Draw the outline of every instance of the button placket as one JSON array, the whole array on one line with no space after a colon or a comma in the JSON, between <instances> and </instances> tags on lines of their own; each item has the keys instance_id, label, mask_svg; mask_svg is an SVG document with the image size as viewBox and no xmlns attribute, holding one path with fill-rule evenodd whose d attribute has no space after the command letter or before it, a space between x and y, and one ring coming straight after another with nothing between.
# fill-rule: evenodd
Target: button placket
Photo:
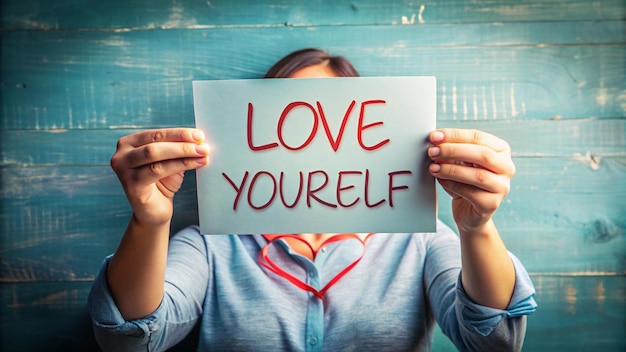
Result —
<instances>
[{"instance_id":1,"label":"button placket","mask_svg":"<svg viewBox=\"0 0 626 352\"><path fill-rule=\"evenodd\" d=\"M319 272L316 265L313 263L309 263L311 264L306 266L307 274L307 283L318 290L321 289L320 277Z\"/></svg>"},{"instance_id":2,"label":"button placket","mask_svg":"<svg viewBox=\"0 0 626 352\"><path fill-rule=\"evenodd\" d=\"M306 328L304 337L305 347L306 351L313 352L323 351L324 325L324 301L311 294L309 298L308 305L306 323Z\"/></svg>"}]
</instances>

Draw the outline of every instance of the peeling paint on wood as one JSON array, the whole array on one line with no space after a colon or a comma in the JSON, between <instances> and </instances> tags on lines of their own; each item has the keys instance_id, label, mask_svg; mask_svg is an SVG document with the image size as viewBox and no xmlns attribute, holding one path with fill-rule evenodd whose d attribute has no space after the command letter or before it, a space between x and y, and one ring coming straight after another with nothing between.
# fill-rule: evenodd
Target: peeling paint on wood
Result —
<instances>
[{"instance_id":1,"label":"peeling paint on wood","mask_svg":"<svg viewBox=\"0 0 626 352\"><path fill-rule=\"evenodd\" d=\"M403 15L409 19L416 13L418 20L430 23L467 23L499 21L503 22L580 21L589 20L596 21L621 20L625 18L622 0L589 1L577 0L568 1L566 5L557 0L531 1L527 0L512 2L505 0L482 2L471 2L464 0L446 1L426 0L422 1L346 0L326 2L321 6L319 1L296 2L283 0L273 1L240 0L236 1L224 0L201 1L179 0L174 3L170 0L136 1L123 2L124 11L119 11L120 2L90 0L77 2L68 0L50 2L43 0L30 1L6 0L2 2L1 26L13 30L41 30L111 28L119 29L136 28L146 29L169 28L179 28L188 29L192 26L211 26L228 27L233 26L304 25L387 25L400 22Z\"/></svg>"},{"instance_id":2,"label":"peeling paint on wood","mask_svg":"<svg viewBox=\"0 0 626 352\"><path fill-rule=\"evenodd\" d=\"M596 32L598 37L611 40L607 45L561 45L573 38L585 37L585 24L570 24L565 28L546 28L541 40L551 33L573 33L562 38L555 35L555 45L543 47L523 45L528 39L523 33L531 32L532 24L515 24L510 28L494 28L490 25L476 25L467 37L459 36L461 27L448 26L386 27L357 27L347 31L334 32L333 27L321 27L314 30L275 28L265 29L235 29L115 33L63 32L60 40L58 32L9 32L3 34L2 49L3 104L1 129L29 129L100 128L132 126L168 126L194 123L190 92L192 79L258 78L270 64L286 51L304 46L320 46L353 59L363 75L436 75L438 79L440 120L552 118L616 118L624 115L622 96L626 93L619 83L626 80L626 69L623 63L626 47L613 44L626 41L622 26L609 22L604 30ZM509 38L522 36L501 45L502 33L509 33ZM353 37L368 37L367 43L353 42ZM403 44L396 47L388 38ZM597 30L602 25L588 24ZM103 42L120 44L103 46ZM597 95L605 97L598 103ZM21 83L27 88L15 88ZM463 33L471 29L463 27Z\"/></svg>"}]
</instances>

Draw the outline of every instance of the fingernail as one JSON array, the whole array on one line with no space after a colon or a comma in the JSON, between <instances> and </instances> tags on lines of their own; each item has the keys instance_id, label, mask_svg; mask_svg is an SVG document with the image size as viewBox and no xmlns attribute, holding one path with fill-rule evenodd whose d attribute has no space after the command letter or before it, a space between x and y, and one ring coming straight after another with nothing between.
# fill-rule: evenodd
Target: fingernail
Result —
<instances>
[{"instance_id":1,"label":"fingernail","mask_svg":"<svg viewBox=\"0 0 626 352\"><path fill-rule=\"evenodd\" d=\"M438 164L435 163L430 165L429 169L431 173L437 173L441 170L441 166Z\"/></svg>"},{"instance_id":2,"label":"fingernail","mask_svg":"<svg viewBox=\"0 0 626 352\"><path fill-rule=\"evenodd\" d=\"M439 147L431 147L430 149L429 147L428 153L430 157L435 157L439 156L441 151Z\"/></svg>"},{"instance_id":3,"label":"fingernail","mask_svg":"<svg viewBox=\"0 0 626 352\"><path fill-rule=\"evenodd\" d=\"M204 139L205 137L203 132L198 130L195 130L192 134L192 138L196 141L200 142L204 141Z\"/></svg>"},{"instance_id":4,"label":"fingernail","mask_svg":"<svg viewBox=\"0 0 626 352\"><path fill-rule=\"evenodd\" d=\"M439 142L444 140L445 136L443 132L439 131L436 131L431 134L431 141L434 142Z\"/></svg>"},{"instance_id":5,"label":"fingernail","mask_svg":"<svg viewBox=\"0 0 626 352\"><path fill-rule=\"evenodd\" d=\"M205 155L209 154L210 150L210 147L206 144L199 144L195 146L195 148L196 152L201 155Z\"/></svg>"}]
</instances>

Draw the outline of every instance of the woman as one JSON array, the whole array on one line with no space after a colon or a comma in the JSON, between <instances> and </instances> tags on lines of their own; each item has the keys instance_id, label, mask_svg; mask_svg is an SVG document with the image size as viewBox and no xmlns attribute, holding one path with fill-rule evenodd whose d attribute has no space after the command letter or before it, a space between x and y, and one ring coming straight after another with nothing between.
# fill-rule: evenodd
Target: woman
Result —
<instances>
[{"instance_id":1,"label":"woman","mask_svg":"<svg viewBox=\"0 0 626 352\"><path fill-rule=\"evenodd\" d=\"M106 259L91 291L89 303L97 339L103 350L165 350L183 339L196 324L200 324L199 350L317 351L352 350L430 350L435 320L459 350L520 350L525 334L525 315L535 311L532 283L520 262L507 251L492 220L493 215L508 192L511 178L515 171L508 144L494 136L478 131L443 129L430 133L430 172L453 198L452 205L459 236L439 221L436 233L400 234L302 234L283 237L272 235L242 235L202 236L197 227L190 227L170 237L169 228L173 210L172 198L183 182L183 171L201 167L209 163L209 148L202 132L194 129L176 128L140 132L121 138L111 162L134 212L117 251ZM359 75L348 61L316 49L305 49L290 54L271 67L265 77L313 78Z\"/></svg>"}]
</instances>

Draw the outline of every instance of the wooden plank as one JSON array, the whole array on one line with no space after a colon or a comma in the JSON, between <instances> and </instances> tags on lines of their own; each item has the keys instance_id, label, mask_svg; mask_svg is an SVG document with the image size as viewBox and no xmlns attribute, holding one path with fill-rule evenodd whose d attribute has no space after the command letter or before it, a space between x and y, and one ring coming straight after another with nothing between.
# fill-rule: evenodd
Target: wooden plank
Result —
<instances>
[{"instance_id":1,"label":"wooden plank","mask_svg":"<svg viewBox=\"0 0 626 352\"><path fill-rule=\"evenodd\" d=\"M510 143L514 157L576 157L585 158L626 157L626 119L604 119L602 120L561 120L451 121L441 121L438 127L471 128L490 132ZM123 136L143 129L114 129L106 130L75 129L71 130L8 130L0 131L0 166L49 166L107 165L116 148L116 141Z\"/></svg>"},{"instance_id":2,"label":"wooden plank","mask_svg":"<svg viewBox=\"0 0 626 352\"><path fill-rule=\"evenodd\" d=\"M0 208L0 256L2 260L0 267L0 282L82 280L93 278L103 258L114 251L123 233L131 213L128 203L114 173L108 167L44 167L40 168L1 168L2 193ZM175 200L176 209L172 225L173 232L197 223L198 216L194 172L189 172L181 190Z\"/></svg>"},{"instance_id":3,"label":"wooden plank","mask_svg":"<svg viewBox=\"0 0 626 352\"><path fill-rule=\"evenodd\" d=\"M626 193L626 184L622 182L626 169L626 158L602 158L598 162L581 158L516 158L518 171L511 192L496 215L496 221L509 249L520 257L530 271L536 273L601 274L625 274L626 270L625 248L626 208L623 203ZM92 278L101 258L115 250L128 220L130 209L115 176L107 166L2 168L2 202L0 210L2 241L0 251L3 261L0 273L0 281L76 280ZM176 198L175 230L197 222L197 204L194 173L189 173L182 190ZM451 225L450 199L444 192L440 191L439 216Z\"/></svg>"},{"instance_id":4,"label":"wooden plank","mask_svg":"<svg viewBox=\"0 0 626 352\"><path fill-rule=\"evenodd\" d=\"M123 136L140 131L136 129L112 129L108 130L88 129L74 129L72 130L8 130L0 131L0 165L7 166L27 166L48 165L52 166L71 165L108 165L111 157L115 153L117 140Z\"/></svg>"},{"instance_id":5,"label":"wooden plank","mask_svg":"<svg viewBox=\"0 0 626 352\"><path fill-rule=\"evenodd\" d=\"M208 26L276 26L345 25L369 25L498 22L535 21L559 21L564 20L585 21L622 20L626 18L623 0L607 0L590 3L582 0L563 1L555 0L534 1L530 0L510 2L505 0L469 3L463 0L445 1L426 0L418 2L371 0L323 2L319 1L297 1L277 0L269 1L241 0L237 1L221 0L202 1L180 0L173 2L169 0L139 1L81 1L67 0L50 2L42 0L36 1L4 0L2 4L2 15L0 22L3 29L18 30L40 30L100 28L105 30L135 28L192 28Z\"/></svg>"},{"instance_id":6,"label":"wooden plank","mask_svg":"<svg viewBox=\"0 0 626 352\"><path fill-rule=\"evenodd\" d=\"M344 1L189 1L69 1L9 0L0 2L0 108L0 293L1 301L0 350L96 350L85 306L88 289L103 257L115 249L129 217L130 208L108 163L118 137L143 128L194 125L190 86L193 79L257 78L285 52L315 45L350 58L364 75L437 75L440 126L484 129L510 141L518 170L510 193L495 218L509 249L522 259L537 285L538 312L530 317L525 351L564 350L626 350L626 250L626 183L626 95L626 7L623 0L589 1L538 0L471 2L466 0L417 2L372 0ZM190 172L176 201L175 230L197 221L195 174ZM440 217L451 224L450 200L440 188ZM453 350L437 331L434 350ZM193 342L179 350L190 350Z\"/></svg>"},{"instance_id":7,"label":"wooden plank","mask_svg":"<svg viewBox=\"0 0 626 352\"><path fill-rule=\"evenodd\" d=\"M0 284L1 307L0 344L0 351L99 351L93 336L91 321L86 308L87 296L92 282L52 282L50 283L22 284Z\"/></svg>"},{"instance_id":8,"label":"wooden plank","mask_svg":"<svg viewBox=\"0 0 626 352\"><path fill-rule=\"evenodd\" d=\"M468 128L480 130L491 133L507 141L511 147L514 158L533 157L558 157L573 158L579 160L610 157L622 158L626 157L626 118L597 120L592 119L574 120L516 120L498 121L494 120L450 121L441 121L437 127Z\"/></svg>"},{"instance_id":9,"label":"wooden plank","mask_svg":"<svg viewBox=\"0 0 626 352\"><path fill-rule=\"evenodd\" d=\"M523 351L623 351L626 347L626 340L622 337L626 327L626 281L624 276L571 277L535 276L533 280L537 291L538 310L528 318L528 328ZM91 328L91 323L86 307L86 302L91 282L78 282L26 283L0 284L1 310L0 331L0 351L97 351ZM455 351L437 328L433 351ZM193 351L194 341L189 339L175 351Z\"/></svg>"},{"instance_id":10,"label":"wooden plank","mask_svg":"<svg viewBox=\"0 0 626 352\"><path fill-rule=\"evenodd\" d=\"M626 165L626 158L602 158L599 163L585 158L515 158L517 172L512 182L512 189L496 214L494 219L508 248L520 258L530 273L552 273L577 275L604 274L626 274L626 235L626 207L623 201L626 197L626 185L623 181ZM439 188L439 217L453 227L450 198Z\"/></svg>"},{"instance_id":11,"label":"wooden plank","mask_svg":"<svg viewBox=\"0 0 626 352\"><path fill-rule=\"evenodd\" d=\"M523 351L626 351L626 340L623 335L626 330L626 276L608 277L543 277L532 277L537 291L538 310L528 318L528 325L527 334Z\"/></svg>"},{"instance_id":12,"label":"wooden plank","mask_svg":"<svg viewBox=\"0 0 626 352\"><path fill-rule=\"evenodd\" d=\"M625 115L624 94L626 45L518 45L480 44L482 39L466 43L446 45L434 41L429 44L425 38L454 38L461 27L433 26L387 26L383 27L351 27L343 32L330 28L292 28L144 31L118 33L100 32L2 32L2 71L3 82L0 129L63 129L189 125L193 123L191 81L195 79L219 79L258 78L274 61L291 50L308 46L319 46L352 59L364 76L401 75L433 75L438 78L439 114L440 120L580 118L619 118ZM482 38L500 30L484 27L473 37ZM621 32L614 37L624 42L625 33ZM353 40L368 37L367 43ZM579 24L569 24L574 31Z\"/></svg>"},{"instance_id":13,"label":"wooden plank","mask_svg":"<svg viewBox=\"0 0 626 352\"><path fill-rule=\"evenodd\" d=\"M582 157L570 159L530 158L516 159L517 173L512 183L512 190L495 217L508 246L514 250L532 272L555 273L569 272L573 274L607 273L626 274L626 205L623 201L626 197L626 184L623 180L626 172L626 158L613 158L597 159ZM612 265L607 265L606 258L611 258Z\"/></svg>"}]
</instances>

